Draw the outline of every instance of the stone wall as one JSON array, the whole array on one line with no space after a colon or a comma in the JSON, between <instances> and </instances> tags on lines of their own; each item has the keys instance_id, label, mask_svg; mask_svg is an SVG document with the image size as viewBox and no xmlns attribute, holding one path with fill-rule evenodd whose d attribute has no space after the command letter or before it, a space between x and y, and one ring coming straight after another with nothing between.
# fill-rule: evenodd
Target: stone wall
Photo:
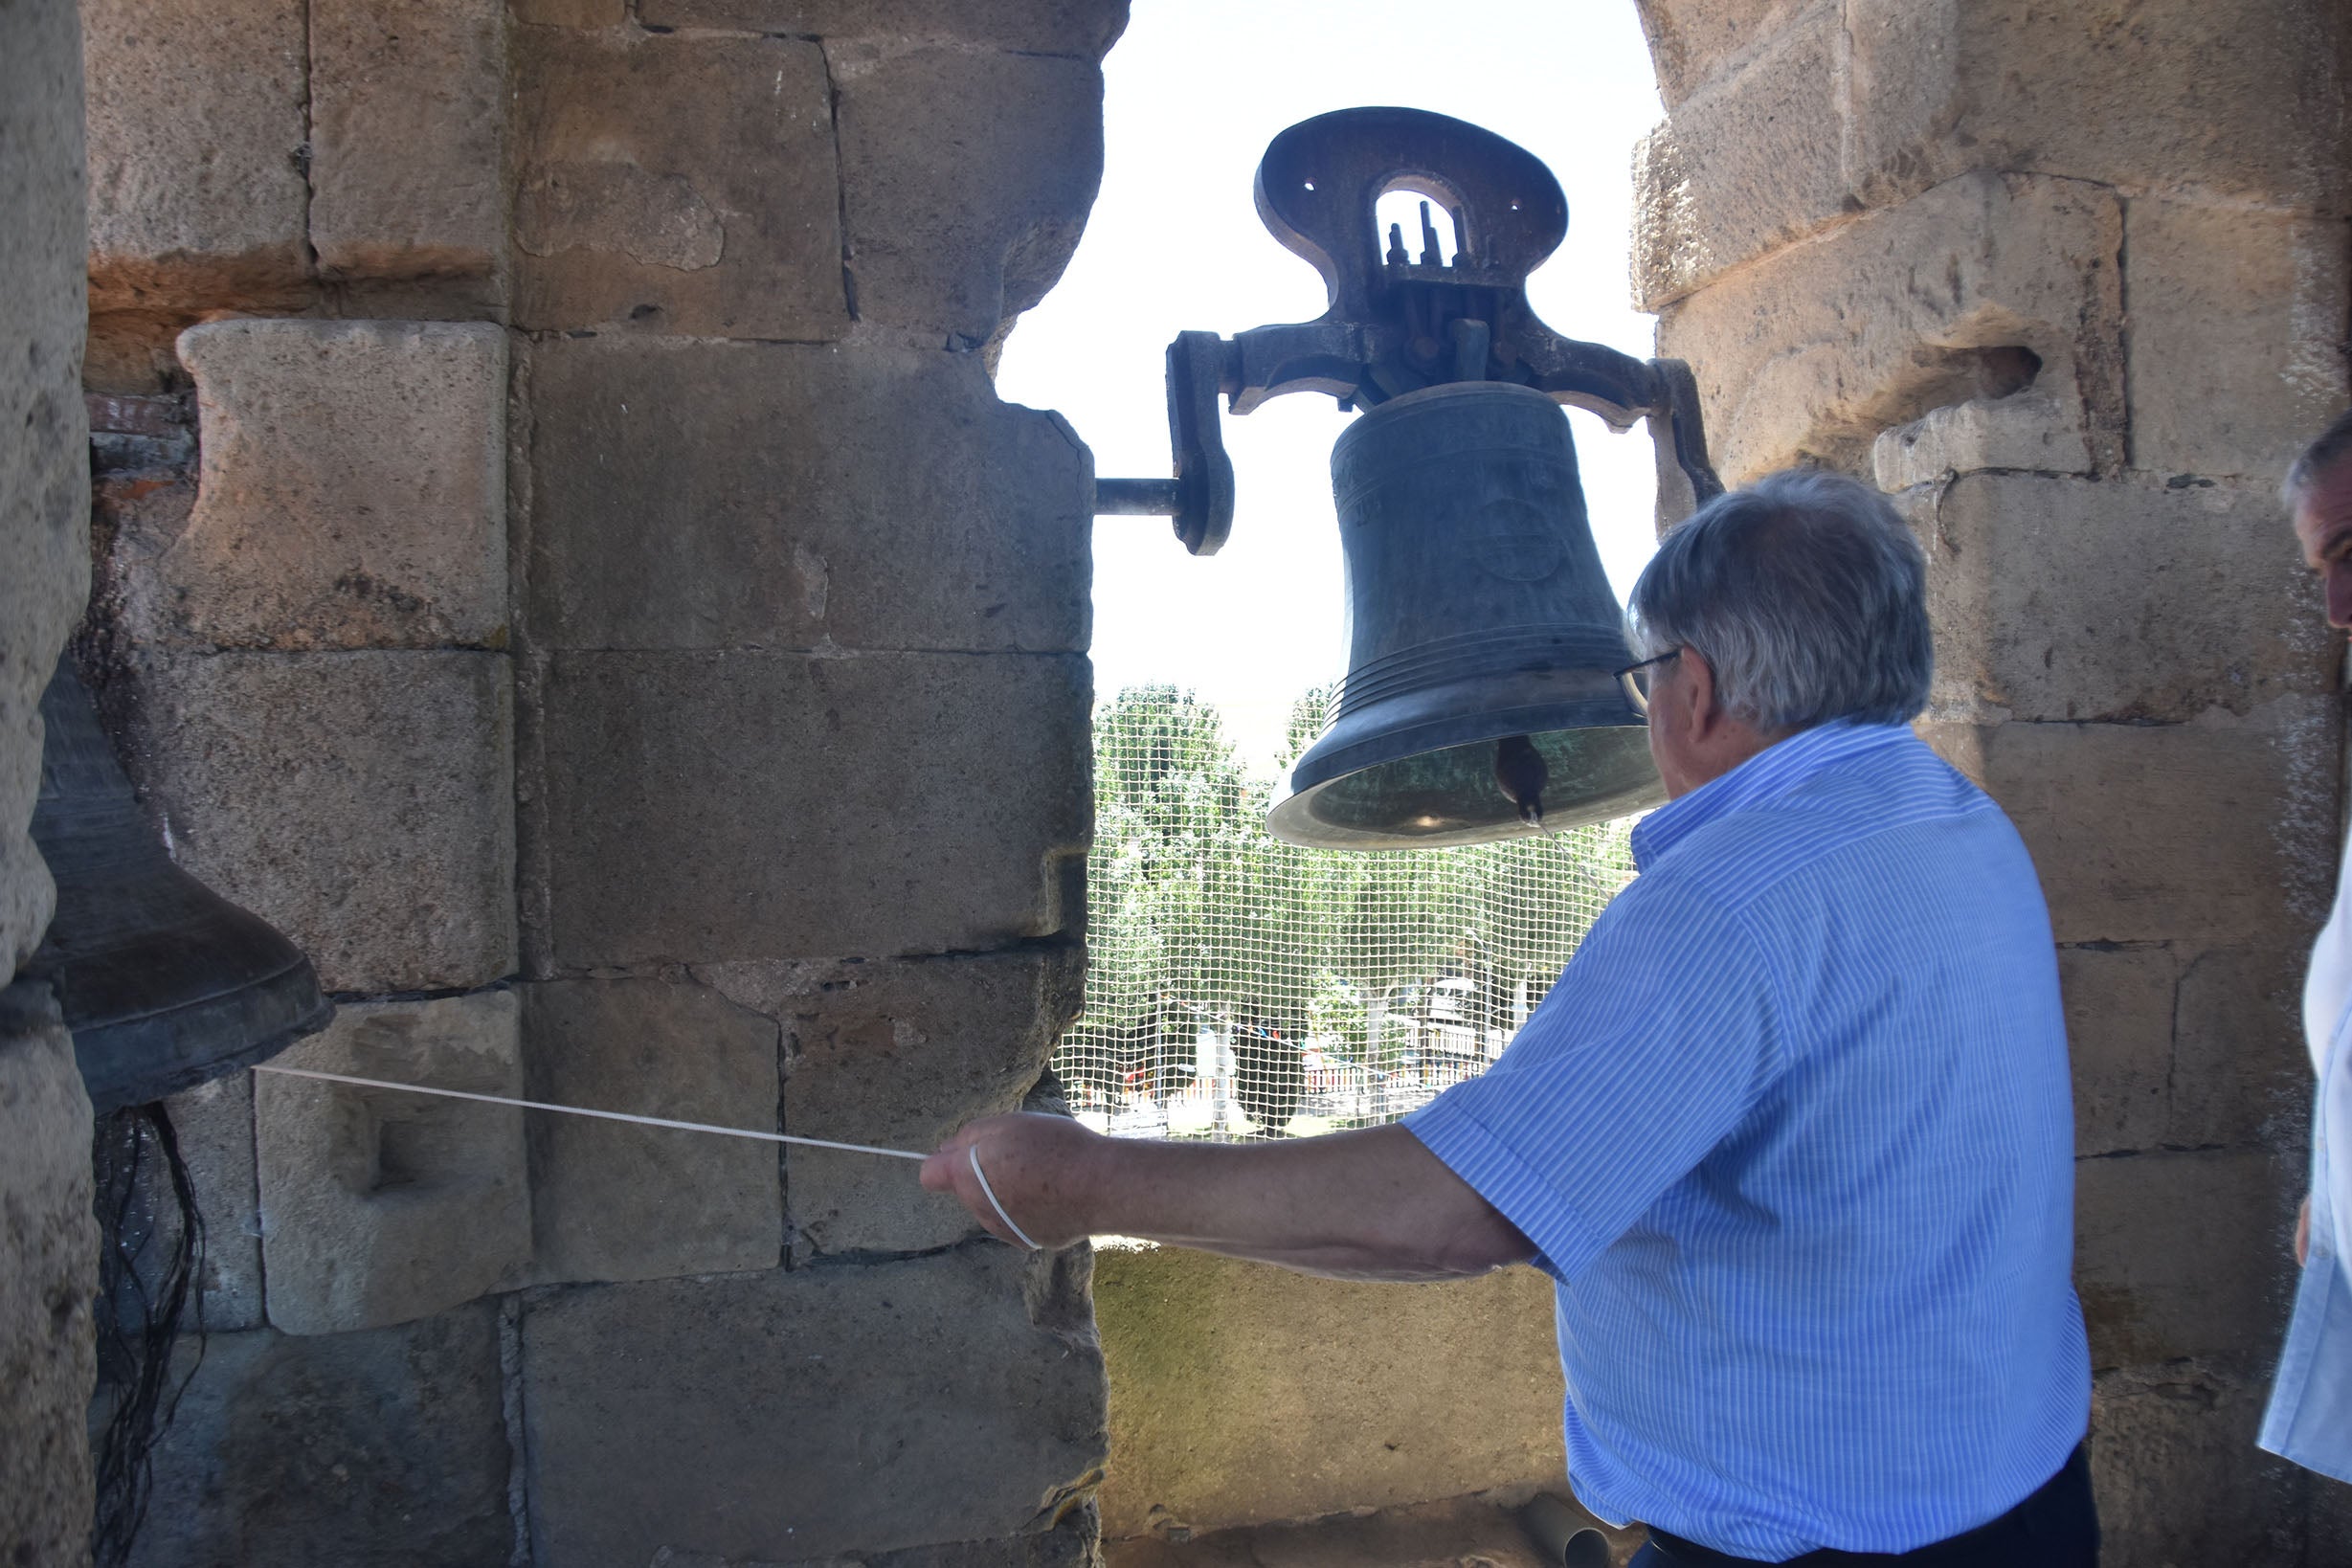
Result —
<instances>
[{"instance_id":1,"label":"stone wall","mask_svg":"<svg viewBox=\"0 0 2352 1568\"><path fill-rule=\"evenodd\" d=\"M0 291L0 1557L28 1568L65 1568L87 1561L93 1481L84 1421L96 1371L90 1302L97 1284L98 1230L92 1218L91 1108L49 990L7 983L42 937L54 907L54 885L27 833L39 783L42 729L37 704L82 603L88 582L86 432L79 394L84 291L81 256L84 197L80 40L72 0L0 0L0 266L10 284Z\"/></svg>"},{"instance_id":2,"label":"stone wall","mask_svg":"<svg viewBox=\"0 0 2352 1568\"><path fill-rule=\"evenodd\" d=\"M1114 1541L1149 1536L1175 1544L1240 1526L1397 1511L1483 1492L1520 1502L1538 1490L1561 1491L1565 1461L1550 1281L1522 1268L1469 1281L1411 1285L1343 1283L1170 1248L1112 1247L1096 1256L1096 1310L1110 1378L1110 1462L1101 1495L1104 1535Z\"/></svg>"},{"instance_id":3,"label":"stone wall","mask_svg":"<svg viewBox=\"0 0 2352 1568\"><path fill-rule=\"evenodd\" d=\"M2329 3L2024 6L2001 0L1641 0L1669 118L1639 151L1635 294L1660 316L1660 351L1691 361L1727 480L1810 460L1870 477L1897 498L1929 551L1939 668L1925 734L2006 806L2033 852L2051 904L2073 1042L2078 1132L2078 1277L2097 1367L2094 1458L2112 1562L2352 1561L2341 1490L2260 1455L2251 1441L2284 1321L2291 1221L2302 1181L2309 1073L2297 1019L2302 956L2330 896L2342 798L2341 662L2274 498L2285 461L2343 405L2352 245L2352 29Z\"/></svg>"},{"instance_id":4,"label":"stone wall","mask_svg":"<svg viewBox=\"0 0 2352 1568\"><path fill-rule=\"evenodd\" d=\"M1125 20L1120 0L1004 8L789 0L85 0L92 198L88 264L100 578L87 648L146 801L185 864L303 946L340 1013L288 1065L918 1150L970 1116L1024 1104L1078 996L1086 783L1089 457L1060 418L999 402L988 378L995 345L1067 260L1100 174L1100 60ZM263 1076L219 1082L171 1102L212 1226L203 1299L211 1341L163 1452L142 1557L152 1564L832 1564L986 1568L1086 1560L1106 1420L1084 1253L1026 1260L916 1186L911 1164Z\"/></svg>"}]
</instances>

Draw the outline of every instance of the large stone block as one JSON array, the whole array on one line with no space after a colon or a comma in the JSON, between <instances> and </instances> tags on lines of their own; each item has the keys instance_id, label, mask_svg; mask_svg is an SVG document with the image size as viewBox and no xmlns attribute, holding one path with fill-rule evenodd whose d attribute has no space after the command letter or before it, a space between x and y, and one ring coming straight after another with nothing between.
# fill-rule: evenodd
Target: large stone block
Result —
<instances>
[{"instance_id":1,"label":"large stone block","mask_svg":"<svg viewBox=\"0 0 2352 1568\"><path fill-rule=\"evenodd\" d=\"M2333 881L2336 840L2334 778L2341 723L2331 699L2281 698L2240 718L2217 709L2184 725L1925 724L1920 731L1949 761L1989 792L2015 822L2036 863L2059 943L2178 941L2225 946L2271 940L2291 948L2306 943L2326 911Z\"/></svg>"},{"instance_id":2,"label":"large stone block","mask_svg":"<svg viewBox=\"0 0 2352 1568\"><path fill-rule=\"evenodd\" d=\"M524 1280L530 1254L531 1223L522 1111L510 1107L262 1073L256 1086L256 1138L269 1321L287 1333L312 1334L378 1327L421 1317ZM429 1001L346 1005L325 1032L288 1050L273 1064L483 1094L516 1096L523 1088L516 996L503 991Z\"/></svg>"},{"instance_id":3,"label":"large stone block","mask_svg":"<svg viewBox=\"0 0 2352 1568\"><path fill-rule=\"evenodd\" d=\"M1836 6L1816 6L1769 34L1734 74L1718 78L1671 104L1671 119L1636 146L1634 172L1635 294L1650 308L1690 292L1736 262L1768 252L1837 220L1850 212L1840 160L1841 104L1833 85L1839 75L1843 19Z\"/></svg>"},{"instance_id":4,"label":"large stone block","mask_svg":"<svg viewBox=\"0 0 2352 1568\"><path fill-rule=\"evenodd\" d=\"M1124 29L1130 9L1126 0L997 0L976 5L968 0L639 0L639 14L649 26L732 29L831 39L872 39L893 44L952 43L1100 60Z\"/></svg>"},{"instance_id":5,"label":"large stone block","mask_svg":"<svg viewBox=\"0 0 2352 1568\"><path fill-rule=\"evenodd\" d=\"M2177 962L2169 949L2062 948L2058 954L2072 1073L2077 1155L2153 1149L2165 1142L2169 1131Z\"/></svg>"},{"instance_id":6,"label":"large stone block","mask_svg":"<svg viewBox=\"0 0 2352 1568\"><path fill-rule=\"evenodd\" d=\"M1891 493L1938 481L1951 475L1991 469L2075 475L2091 473L2093 467L2085 429L2085 413L2078 397L2029 392L1994 399L1972 399L1933 409L1916 420L1882 433L1872 444L1871 466L1878 487Z\"/></svg>"},{"instance_id":7,"label":"large stone block","mask_svg":"<svg viewBox=\"0 0 2352 1568\"><path fill-rule=\"evenodd\" d=\"M2049 475L1965 473L1914 504L1929 557L1929 594L1938 655L1931 706L1939 716L1984 715L2036 719L2181 720L2212 708L2243 715L2285 696L2317 696L2330 690L2338 659L2313 579L2301 566L2270 487L2209 481L2170 486L2138 476L2104 482Z\"/></svg>"},{"instance_id":8,"label":"large stone block","mask_svg":"<svg viewBox=\"0 0 2352 1568\"><path fill-rule=\"evenodd\" d=\"M1670 111L1702 86L1731 73L1795 25L1801 27L1810 12L1836 11L1837 5L1820 0L1635 0L1648 44L1662 98Z\"/></svg>"},{"instance_id":9,"label":"large stone block","mask_svg":"<svg viewBox=\"0 0 2352 1568\"><path fill-rule=\"evenodd\" d=\"M495 0L317 0L309 11L311 146L309 235L323 275L348 280L488 275L498 269L505 248L501 160L504 110L504 6Z\"/></svg>"},{"instance_id":10,"label":"large stone block","mask_svg":"<svg viewBox=\"0 0 2352 1568\"><path fill-rule=\"evenodd\" d=\"M1972 168L2024 168L2117 186L2133 194L2190 190L2263 205L2343 212L2352 164L2352 127L2340 111L2346 16L2334 0L2293 0L2273 4L2211 4L2205 0L2162 0L2126 9L2005 0L1848 0L1844 9L1849 54L1847 159L1850 183L1872 205Z\"/></svg>"},{"instance_id":11,"label":"large stone block","mask_svg":"<svg viewBox=\"0 0 2352 1568\"><path fill-rule=\"evenodd\" d=\"M1091 475L1087 455L1059 417L998 402L975 357L869 346L854 353L789 346L644 343L608 340L552 341L532 349L530 614L534 642L551 648L839 647L973 651L1082 652L1087 640Z\"/></svg>"},{"instance_id":12,"label":"large stone block","mask_svg":"<svg viewBox=\"0 0 2352 1568\"><path fill-rule=\"evenodd\" d=\"M71 0L34 0L11 7L0 58L0 362L9 368L0 378L0 984L13 974L37 944L54 908L52 879L26 833L38 787L42 741L37 704L88 593L89 451L80 383L86 305L80 26Z\"/></svg>"},{"instance_id":13,"label":"large stone block","mask_svg":"<svg viewBox=\"0 0 2352 1568\"><path fill-rule=\"evenodd\" d=\"M1102 164L1102 77L1092 60L943 46L904 49L850 44L828 51L839 96L842 191L855 310L860 319L940 334L953 347L991 344L1057 281L1076 244L1099 185Z\"/></svg>"},{"instance_id":14,"label":"large stone block","mask_svg":"<svg viewBox=\"0 0 2352 1568\"><path fill-rule=\"evenodd\" d=\"M866 654L819 658L749 651L685 654L556 654L545 693L546 775L534 793L545 813L553 950L563 967L982 950L1061 930L1077 911L1064 885L1078 871L1090 827L1086 665L1076 657Z\"/></svg>"},{"instance_id":15,"label":"large stone block","mask_svg":"<svg viewBox=\"0 0 2352 1568\"><path fill-rule=\"evenodd\" d=\"M573 1289L530 1299L522 1323L522 1358L533 1536L540 1559L581 1568L624 1568L694 1556L814 1563L855 1551L862 1559L911 1547L1043 1534L1097 1480L1105 1456L1102 1357L1084 1323L1083 1283L1066 1279L1034 1311L1024 1299L1053 1265L991 1242L903 1262Z\"/></svg>"},{"instance_id":16,"label":"large stone block","mask_svg":"<svg viewBox=\"0 0 2352 1568\"><path fill-rule=\"evenodd\" d=\"M94 1497L86 1418L96 1372L91 1303L98 1283L99 1229L92 1217L91 1110L72 1047L48 989L28 984L0 989L0 1539L27 1568L85 1562Z\"/></svg>"},{"instance_id":17,"label":"large stone block","mask_svg":"<svg viewBox=\"0 0 2352 1568\"><path fill-rule=\"evenodd\" d=\"M306 8L302 0L256 0L190 7L169 0L83 0L90 188L88 250L92 307L98 311L140 307L176 311L270 303L296 299L306 273Z\"/></svg>"},{"instance_id":18,"label":"large stone block","mask_svg":"<svg viewBox=\"0 0 2352 1568\"><path fill-rule=\"evenodd\" d=\"M2344 221L2143 198L2131 202L2126 225L2131 326L2127 348L2133 466L2157 472L2249 476L2272 489L2304 444L2343 408L2347 392L2343 325L2352 313L2352 252Z\"/></svg>"},{"instance_id":19,"label":"large stone block","mask_svg":"<svg viewBox=\"0 0 2352 1568\"><path fill-rule=\"evenodd\" d=\"M322 1336L288 1336L266 1330L211 1336L173 1422L155 1450L153 1491L146 1527L131 1559L136 1568L477 1568L508 1562L515 1541L507 1496L511 1460L504 1417L498 1310L485 1302L400 1327Z\"/></svg>"},{"instance_id":20,"label":"large stone block","mask_svg":"<svg viewBox=\"0 0 2352 1568\"><path fill-rule=\"evenodd\" d=\"M2312 1095L2311 1062L2302 1034L2301 994L2307 959L2299 944L2280 947L2215 949L2189 956L2183 967L2175 1032L2169 1142L2180 1147L2248 1146L2288 1149L2304 1148Z\"/></svg>"},{"instance_id":21,"label":"large stone block","mask_svg":"<svg viewBox=\"0 0 2352 1568\"><path fill-rule=\"evenodd\" d=\"M2268 1346L2260 1354L2238 1361L2192 1360L2112 1370L2094 1378L2091 1454L2105 1561L2135 1565L2330 1561L2326 1548L2308 1559L2303 1554L2301 1472L2253 1445L2268 1388L2265 1379L2244 1370L2249 1362L2268 1369Z\"/></svg>"},{"instance_id":22,"label":"large stone block","mask_svg":"<svg viewBox=\"0 0 2352 1568\"><path fill-rule=\"evenodd\" d=\"M629 1280L778 1266L784 1250L782 1150L775 1144L552 1114L534 1114L529 1131L535 1276L542 1280ZM777 1131L780 1067L778 1026L700 985L648 980L568 980L525 987L525 1054L529 1099L766 1131Z\"/></svg>"},{"instance_id":23,"label":"large stone block","mask_svg":"<svg viewBox=\"0 0 2352 1568\"><path fill-rule=\"evenodd\" d=\"M526 28L514 36L515 320L533 329L630 328L663 334L809 340L838 337L847 325L832 115L824 56L815 42L795 39Z\"/></svg>"},{"instance_id":24,"label":"large stone block","mask_svg":"<svg viewBox=\"0 0 2352 1568\"><path fill-rule=\"evenodd\" d=\"M195 507L170 548L122 562L125 626L142 644L300 648L504 645L507 609L504 514L505 335L482 324L235 320L200 325L181 334L178 352L197 382L202 462Z\"/></svg>"},{"instance_id":25,"label":"large stone block","mask_svg":"<svg viewBox=\"0 0 2352 1568\"><path fill-rule=\"evenodd\" d=\"M1663 309L1659 325L1660 352L1691 362L1719 470L1731 483L1810 458L1863 471L1878 434L1943 405L2033 389L2084 408L2090 449L2102 470L2120 464L2122 415L2119 258L2123 237L2120 204L2110 190L2075 182L1978 173L1954 179L1893 209L1854 220L1810 244L1786 248Z\"/></svg>"},{"instance_id":26,"label":"large stone block","mask_svg":"<svg viewBox=\"0 0 2352 1568\"><path fill-rule=\"evenodd\" d=\"M269 920L306 951L329 992L473 988L513 972L515 961L511 703L506 657L484 652L366 652L317 654L235 653L146 661L137 671L139 780L162 814L181 863L226 896Z\"/></svg>"},{"instance_id":27,"label":"large stone block","mask_svg":"<svg viewBox=\"0 0 2352 1568\"><path fill-rule=\"evenodd\" d=\"M2293 1221L2301 1187L2291 1162L2269 1152L2143 1153L2076 1161L2076 1286L2089 1330L2094 1367L2100 1370L2201 1355L2268 1356L2285 1330Z\"/></svg>"},{"instance_id":28,"label":"large stone block","mask_svg":"<svg viewBox=\"0 0 2352 1568\"><path fill-rule=\"evenodd\" d=\"M1097 1254L1095 1310L1111 1381L1112 1463L1102 1490L1105 1534L1116 1539L1168 1525L1195 1531L1415 1503L1518 1483L1557 1487L1562 1481L1561 1389L1550 1283L1534 1270L1517 1269L1470 1281L1408 1286L1341 1283L1179 1249L1109 1249Z\"/></svg>"},{"instance_id":29,"label":"large stone block","mask_svg":"<svg viewBox=\"0 0 2352 1568\"><path fill-rule=\"evenodd\" d=\"M1044 1068L1057 1036L1078 1010L1083 958L1075 948L838 966L746 963L699 966L697 974L740 1002L782 1021L785 1043L784 1131L839 1141L926 1152L974 1116L1017 1109ZM916 1184L911 1165L823 1150L796 1148L786 1151L786 1190L795 1248L801 1253L911 1252L944 1245L975 1231L967 1211Z\"/></svg>"}]
</instances>

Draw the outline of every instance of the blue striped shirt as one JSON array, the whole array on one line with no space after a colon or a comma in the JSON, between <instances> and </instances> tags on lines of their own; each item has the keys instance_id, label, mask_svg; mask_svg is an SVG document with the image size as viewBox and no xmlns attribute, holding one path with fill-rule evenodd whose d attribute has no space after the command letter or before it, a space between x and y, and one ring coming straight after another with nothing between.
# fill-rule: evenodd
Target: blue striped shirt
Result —
<instances>
[{"instance_id":1,"label":"blue striped shirt","mask_svg":"<svg viewBox=\"0 0 2352 1568\"><path fill-rule=\"evenodd\" d=\"M1736 1556L1779 1561L1818 1547L1897 1553L1964 1531L2007 1512L2057 1470L2086 1431L2090 1394L2087 1343L2071 1279L2073 1124L2052 933L2029 856L2001 810L1903 728L1834 724L1801 732L1651 814L1632 835L1639 877L1609 905L1553 990L1496 1064L1409 1117L1410 1131L1531 1238L1555 1280L1570 1477L1584 1504L1610 1521L1638 1519Z\"/></svg>"}]
</instances>

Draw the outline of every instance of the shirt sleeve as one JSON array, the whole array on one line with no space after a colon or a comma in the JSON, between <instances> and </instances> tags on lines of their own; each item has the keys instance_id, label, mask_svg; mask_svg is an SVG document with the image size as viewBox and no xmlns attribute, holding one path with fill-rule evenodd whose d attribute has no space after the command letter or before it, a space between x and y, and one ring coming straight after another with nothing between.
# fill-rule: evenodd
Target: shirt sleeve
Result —
<instances>
[{"instance_id":1,"label":"shirt sleeve","mask_svg":"<svg viewBox=\"0 0 2352 1568\"><path fill-rule=\"evenodd\" d=\"M1745 922L1690 885L1652 873L1630 885L1605 910L1548 997L1489 1072L1445 1092L1403 1122L1420 1140L1535 1243L1547 1271L1567 1282L1596 1259L1733 1130L1778 1072L1783 1053L1782 1009L1759 945Z\"/></svg>"}]
</instances>

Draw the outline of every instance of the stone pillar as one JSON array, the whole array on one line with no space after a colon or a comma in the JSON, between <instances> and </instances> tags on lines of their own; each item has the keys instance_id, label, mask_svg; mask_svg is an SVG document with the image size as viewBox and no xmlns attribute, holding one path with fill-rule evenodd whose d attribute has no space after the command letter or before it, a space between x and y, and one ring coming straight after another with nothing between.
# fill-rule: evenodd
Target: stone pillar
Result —
<instances>
[{"instance_id":1,"label":"stone pillar","mask_svg":"<svg viewBox=\"0 0 2352 1568\"><path fill-rule=\"evenodd\" d=\"M808 6L767 0L649 0L639 8L531 5L514 33L518 389L518 635L526 727L522 791L526 1070L549 1097L915 1150L974 1114L1020 1106L1077 1001L1079 878L1086 836L1088 457L1062 421L996 399L987 352L1066 260L1100 173L1100 58L1122 16L1114 4L982 19L969 8ZM539 1270L579 1288L526 1295L518 1314L529 1528L542 1561L633 1566L647 1561L1082 1562L1090 1552L1106 1416L1083 1257L1027 1260L989 1241L898 1161L579 1125L534 1127L530 1150Z\"/></svg>"},{"instance_id":2,"label":"stone pillar","mask_svg":"<svg viewBox=\"0 0 2352 1568\"><path fill-rule=\"evenodd\" d=\"M90 252L103 706L182 861L305 947L341 1013L286 1062L387 1080L919 1150L972 1115L1035 1102L1053 1037L1077 1007L1087 792L1089 457L1059 417L1000 403L988 378L995 345L1067 260L1100 174L1100 59L1125 19L1118 0L1013 9L753 0L86 0L96 198ZM864 1561L911 1568L1080 1563L1091 1555L1106 1415L1085 1255L1023 1259L915 1185L911 1164L267 1077L221 1081L172 1102L213 1239L203 1284L212 1343L160 1455L145 1560L401 1564Z\"/></svg>"},{"instance_id":3,"label":"stone pillar","mask_svg":"<svg viewBox=\"0 0 2352 1568\"><path fill-rule=\"evenodd\" d=\"M0 294L0 1557L35 1568L86 1564L94 1493L84 1414L96 1376L90 1302L97 1284L97 1230L91 1215L91 1108L48 990L6 984L41 938L54 907L54 885L27 833L39 781L42 734L37 704L87 592L87 459L80 395L84 179L79 29L71 0L8 0L0 5L0 271L11 282Z\"/></svg>"},{"instance_id":4,"label":"stone pillar","mask_svg":"<svg viewBox=\"0 0 2352 1568\"><path fill-rule=\"evenodd\" d=\"M2050 904L2070 1013L2078 1122L2078 1275L2097 1372L2093 1453L2111 1562L2349 1561L2335 1487L2260 1455L2251 1442L2283 1322L2311 1082L2296 1006L2304 951L2330 896L2341 805L2340 661L2274 498L2285 461L2345 403L2352 33L2334 5L2158 5L2126 21L2087 7L1825 0L1759 6L1641 0L1670 118L1640 150L1635 294L1660 316L1660 351L1692 361L1727 481L1806 460L1870 477L1897 498L1929 551L1939 672L1923 733L2005 805L2033 851Z\"/></svg>"}]
</instances>

